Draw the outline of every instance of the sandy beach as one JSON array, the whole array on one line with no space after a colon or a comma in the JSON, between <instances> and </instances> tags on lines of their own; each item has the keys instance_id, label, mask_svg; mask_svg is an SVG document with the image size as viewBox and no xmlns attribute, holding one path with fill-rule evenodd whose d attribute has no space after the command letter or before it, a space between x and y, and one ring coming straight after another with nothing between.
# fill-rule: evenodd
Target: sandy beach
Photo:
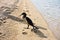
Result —
<instances>
[{"instance_id":1,"label":"sandy beach","mask_svg":"<svg viewBox=\"0 0 60 40\"><path fill-rule=\"evenodd\" d=\"M16 4L16 6L19 6L16 9L15 8L9 9L8 7L7 9L9 9L9 10L3 12L3 15L5 19L3 19L3 21L1 22L1 25L0 25L0 40L57 40L53 33L50 31L50 29L48 28L48 25L45 19L43 18L43 16L40 14L40 12L35 8L34 5L29 1L28 0L23 0L22 1ZM35 26L39 27L39 29L36 29L36 30L32 30L32 26L29 26L29 29L26 29L27 27L28 26L27 23L22 19L21 16L19 16L21 13L26 12L28 17L32 20ZM5 6L3 7L4 8L4 7L6 8ZM12 9L14 9L13 11ZM10 10L10 11L9 11ZM12 11L11 10L12 10Z\"/></svg>"}]
</instances>

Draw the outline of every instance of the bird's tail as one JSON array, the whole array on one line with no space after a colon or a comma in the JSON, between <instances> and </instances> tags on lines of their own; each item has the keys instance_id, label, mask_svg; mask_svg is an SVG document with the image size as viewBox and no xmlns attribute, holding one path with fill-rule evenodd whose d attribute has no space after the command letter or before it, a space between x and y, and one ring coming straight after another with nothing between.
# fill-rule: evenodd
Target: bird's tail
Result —
<instances>
[{"instance_id":1,"label":"bird's tail","mask_svg":"<svg viewBox=\"0 0 60 40\"><path fill-rule=\"evenodd\" d=\"M36 26L34 26L34 29L40 29Z\"/></svg>"}]
</instances>

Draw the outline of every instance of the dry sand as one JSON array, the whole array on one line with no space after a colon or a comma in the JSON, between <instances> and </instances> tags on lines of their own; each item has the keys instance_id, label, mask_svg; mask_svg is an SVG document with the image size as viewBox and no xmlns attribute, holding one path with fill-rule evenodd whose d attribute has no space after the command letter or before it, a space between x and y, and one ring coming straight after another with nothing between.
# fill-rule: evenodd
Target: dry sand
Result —
<instances>
[{"instance_id":1,"label":"dry sand","mask_svg":"<svg viewBox=\"0 0 60 40\"><path fill-rule=\"evenodd\" d=\"M4 15L9 18L5 19L7 20L3 20L7 23L2 22L2 24L0 26L0 40L57 40L51 31L49 30L47 22L46 22L40 13L34 6L32 3L27 0L22 0L20 4L19 2L18 5L17 3L18 9L14 10L11 14L5 13ZM40 28L37 30L35 30L31 31L32 28L31 25L29 29L25 29L27 28L27 25L25 21L20 18L22 17L18 16L23 12L25 11L26 12L28 17L31 18L34 23L34 25L35 25Z\"/></svg>"}]
</instances>

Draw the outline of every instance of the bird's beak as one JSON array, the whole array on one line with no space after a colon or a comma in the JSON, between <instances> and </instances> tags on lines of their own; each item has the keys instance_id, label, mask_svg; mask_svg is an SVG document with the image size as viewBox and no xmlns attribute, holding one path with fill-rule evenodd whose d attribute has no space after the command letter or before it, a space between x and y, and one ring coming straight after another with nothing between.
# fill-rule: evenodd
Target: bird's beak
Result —
<instances>
[{"instance_id":1,"label":"bird's beak","mask_svg":"<svg viewBox=\"0 0 60 40\"><path fill-rule=\"evenodd\" d=\"M22 15L21 13L20 17Z\"/></svg>"},{"instance_id":2,"label":"bird's beak","mask_svg":"<svg viewBox=\"0 0 60 40\"><path fill-rule=\"evenodd\" d=\"M20 14L20 16L21 16L21 15Z\"/></svg>"}]
</instances>

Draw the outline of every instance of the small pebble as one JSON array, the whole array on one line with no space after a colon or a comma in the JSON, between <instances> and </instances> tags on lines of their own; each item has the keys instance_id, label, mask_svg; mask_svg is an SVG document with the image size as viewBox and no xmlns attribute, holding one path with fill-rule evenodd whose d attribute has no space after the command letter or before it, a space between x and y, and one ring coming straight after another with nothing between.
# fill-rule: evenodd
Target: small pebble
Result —
<instances>
[{"instance_id":1,"label":"small pebble","mask_svg":"<svg viewBox=\"0 0 60 40\"><path fill-rule=\"evenodd\" d=\"M22 34L26 35L28 33L26 32L22 32Z\"/></svg>"},{"instance_id":2,"label":"small pebble","mask_svg":"<svg viewBox=\"0 0 60 40\"><path fill-rule=\"evenodd\" d=\"M7 21L3 22L3 23L7 23L5 22Z\"/></svg>"},{"instance_id":3,"label":"small pebble","mask_svg":"<svg viewBox=\"0 0 60 40\"><path fill-rule=\"evenodd\" d=\"M1 32L0 35L2 34Z\"/></svg>"}]
</instances>

